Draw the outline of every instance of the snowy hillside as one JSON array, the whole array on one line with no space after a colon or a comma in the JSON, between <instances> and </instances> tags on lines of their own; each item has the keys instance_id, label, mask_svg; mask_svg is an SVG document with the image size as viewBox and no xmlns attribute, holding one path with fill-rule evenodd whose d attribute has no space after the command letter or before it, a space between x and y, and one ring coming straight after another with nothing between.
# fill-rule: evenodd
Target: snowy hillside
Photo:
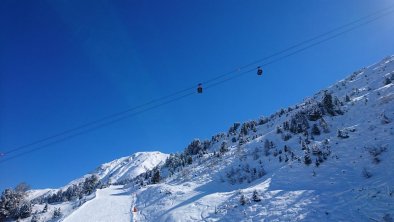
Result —
<instances>
[{"instance_id":1,"label":"snowy hillside","mask_svg":"<svg viewBox=\"0 0 394 222\"><path fill-rule=\"evenodd\" d=\"M393 121L394 117L394 84L394 57L389 57L379 63L355 72L349 77L305 100L302 104L282 110L268 118L263 118L240 125L236 124L227 133L219 134L209 141L191 143L184 153L194 154L190 166L184 166L167 161L160 174L172 176L163 178L159 184L145 186L135 191L135 206L139 209L136 215L136 221L329 221L391 221L394 216L394 153L393 149L394 137Z\"/></svg>"},{"instance_id":2,"label":"snowy hillside","mask_svg":"<svg viewBox=\"0 0 394 222\"><path fill-rule=\"evenodd\" d=\"M32 204L29 211L34 214L20 221L57 221L62 220L76 209L82 206L85 207L85 204L90 205L90 200L100 200L100 190L97 191L96 189L108 187L108 185L130 180L144 172L149 171L163 163L168 156L168 154L164 154L160 152L139 152L129 156L120 158L111 162L103 164L91 173L86 175L71 182L65 186L58 189L49 189L31 190L27 191L25 199L32 202ZM54 212L58 210L59 214L54 218ZM23 211L23 205L18 211ZM0 221L2 221L1 216Z\"/></svg>"},{"instance_id":3,"label":"snowy hillside","mask_svg":"<svg viewBox=\"0 0 394 222\"><path fill-rule=\"evenodd\" d=\"M85 195L48 204L49 209L46 213L42 213L45 204L54 198L41 200L33 206L38 221L46 221L56 214L55 209L61 209L61 216L55 217L52 221L64 220L68 222L87 221L274 221L394 221L394 108L394 55L378 63L355 72L348 77L308 98L300 104L282 109L269 117L264 117L244 123L235 123L227 132L217 134L209 140L194 140L180 153L167 155L156 152L152 153L139 153L104 164L95 171L96 179L88 176L73 182L67 186L78 184L85 190L93 183L95 188L81 193ZM40 191L32 191L30 195L37 197ZM29 222L33 215L24 220ZM63 193L60 197L69 197Z\"/></svg>"},{"instance_id":4,"label":"snowy hillside","mask_svg":"<svg viewBox=\"0 0 394 222\"><path fill-rule=\"evenodd\" d=\"M149 170L151 170L155 167L160 163L164 162L168 155L160 152L138 152L128 157L124 157L102 165L93 173L98 175L100 179L103 183L115 183L131 179Z\"/></svg>"},{"instance_id":5,"label":"snowy hillside","mask_svg":"<svg viewBox=\"0 0 394 222\"><path fill-rule=\"evenodd\" d=\"M125 180L129 180L149 170L151 170L155 167L160 163L164 162L168 155L160 152L138 152L130 156L120 158L107 163L103 164L91 173L86 175L71 182L64 187L59 189L64 189L73 184L81 182L87 177L93 174L98 176L102 183L107 184L114 184Z\"/></svg>"}]
</instances>

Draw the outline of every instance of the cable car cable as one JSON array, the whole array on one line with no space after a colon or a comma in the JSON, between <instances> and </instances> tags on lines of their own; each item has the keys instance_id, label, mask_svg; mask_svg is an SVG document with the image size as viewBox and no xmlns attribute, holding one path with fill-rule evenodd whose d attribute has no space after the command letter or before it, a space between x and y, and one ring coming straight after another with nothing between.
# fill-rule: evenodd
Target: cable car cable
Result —
<instances>
[{"instance_id":1,"label":"cable car cable","mask_svg":"<svg viewBox=\"0 0 394 222\"><path fill-rule=\"evenodd\" d=\"M60 137L81 129L92 126L101 122L111 119L138 109L172 97L196 88L193 86L152 100L148 102L125 110L117 113L106 116L97 120L92 121L76 127L68 129L56 134L15 148L1 153L1 157L38 144ZM322 37L361 21L394 7L394 6L390 6L390 7L380 10L369 15L351 22L309 39L296 44L285 49L243 66L238 69L215 77L203 82L206 84L212 82L213 83L204 88L208 89L213 87L256 70L256 68L243 72L235 76L229 77L223 80L215 82L214 81L239 71L239 69L243 69L250 66L296 48L307 43L318 39ZM263 67L274 63L283 59L291 56L310 48L349 32L357 28L368 24L392 13L394 10L391 10L365 22L359 24L327 38L314 43L283 56L261 65ZM130 114L125 117L121 117L109 122L110 123L117 122L124 119L150 110L172 102L177 101L188 96L195 94L194 92L176 98L152 107ZM86 133L91 131L96 128L94 126L93 128L82 132ZM6 160L14 159L12 156L1 161L0 162L1 163ZM109 125L108 123L98 125L101 127ZM71 134L71 138L77 136ZM58 144L58 141L53 142ZM80 135L84 133L77 133ZM64 142L64 139L60 140ZM54 144L52 142L48 144ZM43 146L49 146L47 144ZM30 149L28 152L32 152ZM19 154L14 156L20 156Z\"/></svg>"},{"instance_id":2,"label":"cable car cable","mask_svg":"<svg viewBox=\"0 0 394 222\"><path fill-rule=\"evenodd\" d=\"M270 65L282 60L291 56L299 53L313 47L321 44L328 41L345 34L365 25L373 22L377 20L394 12L394 10L393 10L371 20L365 22L336 34L329 37L316 42L299 49L296 50L290 53L260 65L262 67ZM242 76L246 74L256 70L256 68L255 68L242 72L237 75L233 76L231 76L223 80L210 84L206 87L204 88L208 89L221 84L228 81Z\"/></svg>"},{"instance_id":3,"label":"cable car cable","mask_svg":"<svg viewBox=\"0 0 394 222\"><path fill-rule=\"evenodd\" d=\"M113 124L120 121L146 112L157 108L166 105L180 100L195 94L195 92L191 92L193 93L188 93L167 101L161 103L142 110L120 117L117 118L107 122L103 123L100 124L90 128L67 136L56 140L51 142L37 147L6 158L2 160L0 160L0 164L8 161L25 155L45 148L50 146L67 140L96 130Z\"/></svg>"},{"instance_id":4,"label":"cable car cable","mask_svg":"<svg viewBox=\"0 0 394 222\"><path fill-rule=\"evenodd\" d=\"M388 7L381 10L376 11L368 15L361 18L355 20L346 24L335 28L321 34L315 36L308 39L295 44L277 52L271 54L262 58L256 60L248 64L242 66L229 72L227 72L212 78L206 81L202 82L204 84L211 82L224 77L230 74L235 73L239 71L248 67L269 59L289 51L303 45L307 43L318 39L325 36L326 35L333 33L340 30L364 20L374 16L378 15L383 12L391 9L394 8L394 4L393 4Z\"/></svg>"}]
</instances>

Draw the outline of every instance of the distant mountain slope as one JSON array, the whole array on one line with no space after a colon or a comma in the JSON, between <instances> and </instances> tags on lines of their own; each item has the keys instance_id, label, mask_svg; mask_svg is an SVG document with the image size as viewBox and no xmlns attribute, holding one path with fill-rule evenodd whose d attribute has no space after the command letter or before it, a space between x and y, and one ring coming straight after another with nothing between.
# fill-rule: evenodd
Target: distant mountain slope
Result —
<instances>
[{"instance_id":1,"label":"distant mountain slope","mask_svg":"<svg viewBox=\"0 0 394 222\"><path fill-rule=\"evenodd\" d=\"M127 157L123 157L102 165L93 173L98 175L103 183L115 183L131 179L147 171L151 170L155 167L160 163L164 163L165 159L167 158L168 154L164 154L160 152L139 152Z\"/></svg>"},{"instance_id":2,"label":"distant mountain slope","mask_svg":"<svg viewBox=\"0 0 394 222\"><path fill-rule=\"evenodd\" d=\"M393 221L394 215L394 113L394 56L390 56L378 63L354 72L348 77L306 99L301 103L294 106L282 109L268 117L264 117L243 123L236 123L226 132L215 135L209 140L194 140L180 153L167 155L156 152L146 153L139 153L101 165L94 173L101 181L101 189L79 199L50 204L48 213L36 213L42 222L49 220L55 209L59 207L64 215L51 221L64 220L68 222L89 221L271 221ZM84 183L90 174L82 178L74 181L67 186ZM34 210L41 212L46 203L35 203ZM31 221L29 217L23 221Z\"/></svg>"},{"instance_id":3,"label":"distant mountain slope","mask_svg":"<svg viewBox=\"0 0 394 222\"><path fill-rule=\"evenodd\" d=\"M103 184L115 184L126 180L130 180L139 175L147 171L151 170L159 164L164 162L169 155L159 152L156 151L152 152L139 152L135 153L130 156L120 158L107 163L103 164L90 173L69 183L69 184L59 189L66 189L68 186L82 182L85 178L91 175L97 175Z\"/></svg>"}]
</instances>

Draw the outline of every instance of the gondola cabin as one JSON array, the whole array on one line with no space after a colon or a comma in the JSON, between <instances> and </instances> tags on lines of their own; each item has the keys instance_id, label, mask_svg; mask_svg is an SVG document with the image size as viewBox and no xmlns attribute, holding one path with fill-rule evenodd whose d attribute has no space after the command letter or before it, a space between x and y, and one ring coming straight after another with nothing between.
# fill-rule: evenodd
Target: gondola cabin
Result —
<instances>
[{"instance_id":1,"label":"gondola cabin","mask_svg":"<svg viewBox=\"0 0 394 222\"><path fill-rule=\"evenodd\" d=\"M263 72L262 68L259 66L257 69L257 75L261 76Z\"/></svg>"},{"instance_id":2,"label":"gondola cabin","mask_svg":"<svg viewBox=\"0 0 394 222\"><path fill-rule=\"evenodd\" d=\"M197 92L197 93L201 94L203 90L201 82L199 85L198 83Z\"/></svg>"}]
</instances>

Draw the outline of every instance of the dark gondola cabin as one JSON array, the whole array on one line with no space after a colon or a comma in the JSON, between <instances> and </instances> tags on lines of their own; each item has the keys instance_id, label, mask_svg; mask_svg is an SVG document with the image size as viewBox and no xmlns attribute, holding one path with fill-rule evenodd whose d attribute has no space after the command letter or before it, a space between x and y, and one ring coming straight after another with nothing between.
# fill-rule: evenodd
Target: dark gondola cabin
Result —
<instances>
[{"instance_id":1,"label":"dark gondola cabin","mask_svg":"<svg viewBox=\"0 0 394 222\"><path fill-rule=\"evenodd\" d=\"M203 88L202 90L202 84L200 84L202 83L198 84L197 92L200 93L202 93Z\"/></svg>"},{"instance_id":2,"label":"dark gondola cabin","mask_svg":"<svg viewBox=\"0 0 394 222\"><path fill-rule=\"evenodd\" d=\"M257 75L261 76L263 72L262 68L260 67L258 67L257 70Z\"/></svg>"}]
</instances>

